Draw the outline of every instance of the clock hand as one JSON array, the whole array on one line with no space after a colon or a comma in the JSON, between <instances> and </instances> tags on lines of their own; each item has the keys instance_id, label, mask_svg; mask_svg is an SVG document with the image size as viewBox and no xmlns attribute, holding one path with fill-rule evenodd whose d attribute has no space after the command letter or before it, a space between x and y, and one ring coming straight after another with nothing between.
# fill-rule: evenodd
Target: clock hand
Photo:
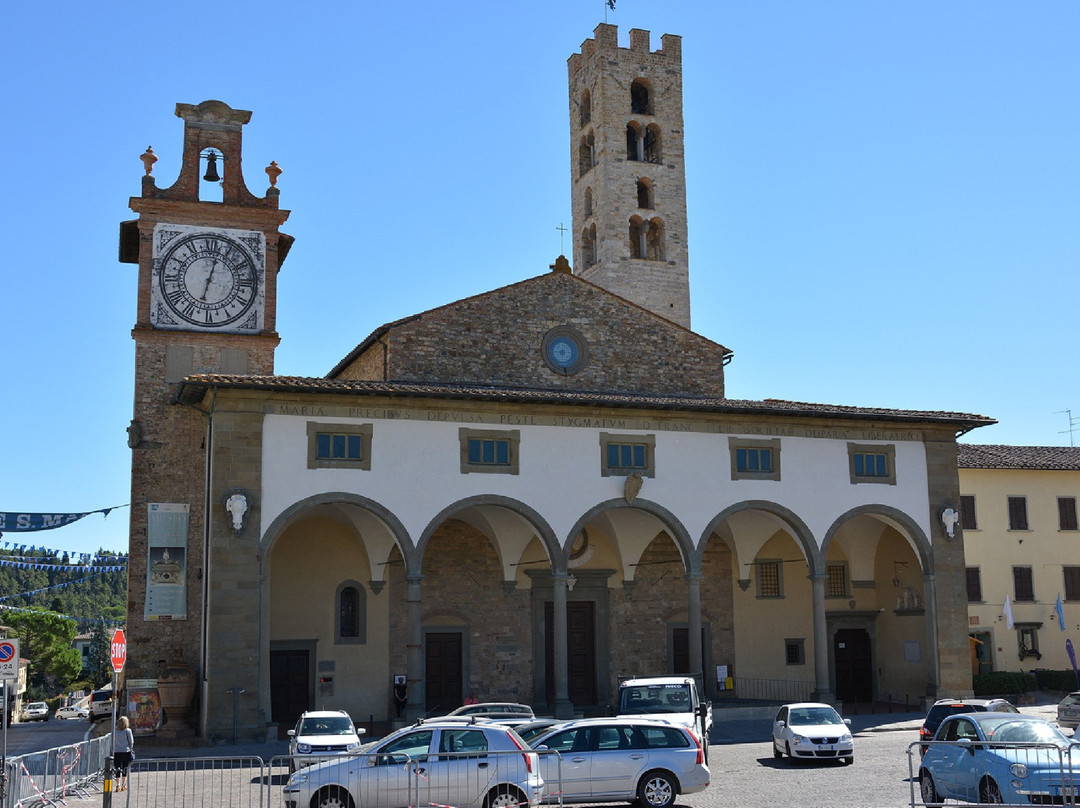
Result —
<instances>
[{"instance_id":1,"label":"clock hand","mask_svg":"<svg viewBox=\"0 0 1080 808\"><path fill-rule=\"evenodd\" d=\"M204 303L212 280L218 261L216 258L212 260L212 264L210 272L208 274L202 295L199 297Z\"/></svg>"}]
</instances>

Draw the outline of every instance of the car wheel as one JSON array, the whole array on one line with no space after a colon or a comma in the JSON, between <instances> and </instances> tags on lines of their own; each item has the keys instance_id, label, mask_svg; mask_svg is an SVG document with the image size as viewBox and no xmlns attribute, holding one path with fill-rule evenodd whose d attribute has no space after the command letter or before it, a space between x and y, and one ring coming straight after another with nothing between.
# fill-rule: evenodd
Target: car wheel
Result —
<instances>
[{"instance_id":1,"label":"car wheel","mask_svg":"<svg viewBox=\"0 0 1080 808\"><path fill-rule=\"evenodd\" d=\"M775 739L772 744L773 750L774 759L782 759L784 753L776 746Z\"/></svg>"},{"instance_id":2,"label":"car wheel","mask_svg":"<svg viewBox=\"0 0 1080 808\"><path fill-rule=\"evenodd\" d=\"M353 801L347 789L340 786L329 786L318 792L312 802L312 808L353 808Z\"/></svg>"},{"instance_id":3,"label":"car wheel","mask_svg":"<svg viewBox=\"0 0 1080 808\"><path fill-rule=\"evenodd\" d=\"M485 800L485 808L510 808L527 803L527 801L522 793L517 789L511 786L502 785L495 788L490 791Z\"/></svg>"},{"instance_id":4,"label":"car wheel","mask_svg":"<svg viewBox=\"0 0 1080 808\"><path fill-rule=\"evenodd\" d=\"M937 791L932 777L928 771L923 770L920 775L920 792L922 800L925 805L941 805L941 799Z\"/></svg>"},{"instance_id":5,"label":"car wheel","mask_svg":"<svg viewBox=\"0 0 1080 808\"><path fill-rule=\"evenodd\" d=\"M1003 804L1004 801L1000 789L992 779L986 778L980 783L979 792L979 802L991 804Z\"/></svg>"},{"instance_id":6,"label":"car wheel","mask_svg":"<svg viewBox=\"0 0 1080 808\"><path fill-rule=\"evenodd\" d=\"M791 750L790 745L790 741L785 743L786 754L790 761L794 761L794 757Z\"/></svg>"},{"instance_id":7,"label":"car wheel","mask_svg":"<svg viewBox=\"0 0 1080 808\"><path fill-rule=\"evenodd\" d=\"M672 775L661 771L653 771L646 774L638 784L637 794L640 804L646 808L669 808L674 804L677 794L677 785Z\"/></svg>"}]
</instances>

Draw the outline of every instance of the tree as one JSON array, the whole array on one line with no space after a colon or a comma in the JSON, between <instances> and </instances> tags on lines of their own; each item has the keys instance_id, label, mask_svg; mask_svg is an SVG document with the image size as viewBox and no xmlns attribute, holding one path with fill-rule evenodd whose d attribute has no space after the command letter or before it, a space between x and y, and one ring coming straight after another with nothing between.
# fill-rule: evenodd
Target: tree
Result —
<instances>
[{"instance_id":1,"label":"tree","mask_svg":"<svg viewBox=\"0 0 1080 808\"><path fill-rule=\"evenodd\" d=\"M91 632L91 638L88 653L89 678L94 682L95 687L100 687L109 682L112 673L111 658L111 640L112 632L103 621L95 624Z\"/></svg>"},{"instance_id":2,"label":"tree","mask_svg":"<svg viewBox=\"0 0 1080 808\"><path fill-rule=\"evenodd\" d=\"M39 697L54 695L79 675L81 668L80 654L72 645L77 630L76 621L54 613L38 609L5 613L4 619L20 642L20 655L30 661L28 676L28 688Z\"/></svg>"}]
</instances>

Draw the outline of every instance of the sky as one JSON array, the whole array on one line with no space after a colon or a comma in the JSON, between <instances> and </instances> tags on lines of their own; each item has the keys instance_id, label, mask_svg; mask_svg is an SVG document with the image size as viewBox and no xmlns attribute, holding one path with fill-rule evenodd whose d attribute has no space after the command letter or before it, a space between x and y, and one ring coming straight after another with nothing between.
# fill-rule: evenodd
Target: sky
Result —
<instances>
[{"instance_id":1,"label":"sky","mask_svg":"<svg viewBox=\"0 0 1080 808\"><path fill-rule=\"evenodd\" d=\"M262 196L271 159L285 169L277 185L295 243L279 277L277 373L322 377L377 325L543 273L569 245L571 178L566 61L607 17L625 48L632 28L682 37L692 327L736 354L725 375L728 397L974 413L999 421L962 438L977 443L1065 445L1080 441L1080 385L1077 375L1076 269L1080 260L1080 4L1067 0L1020 4L1003 0L654 1L552 0L545 2L226 2L209 6L120 0L80 9L69 3L16 3L5 10L6 44L0 52L0 215L8 228L0 277L0 334L6 390L0 398L0 512L80 512L127 505L131 478L126 430L132 415L136 266L117 261L118 229L140 187L142 151L154 146L158 187L170 186L178 174L183 124L174 105L216 99L253 113L244 135L245 182ZM4 538L70 552L127 549L127 507L51 531Z\"/></svg>"}]
</instances>

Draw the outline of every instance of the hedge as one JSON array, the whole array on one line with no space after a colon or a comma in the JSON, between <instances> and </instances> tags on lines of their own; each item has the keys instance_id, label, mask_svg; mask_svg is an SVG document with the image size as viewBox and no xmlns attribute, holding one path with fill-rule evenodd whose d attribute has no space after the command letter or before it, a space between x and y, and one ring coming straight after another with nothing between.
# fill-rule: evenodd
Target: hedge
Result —
<instances>
[{"instance_id":1,"label":"hedge","mask_svg":"<svg viewBox=\"0 0 1080 808\"><path fill-rule=\"evenodd\" d=\"M975 697L985 697L1016 694L1023 694L1038 689L1036 676L1030 673L998 671L993 673L973 675L973 689Z\"/></svg>"}]
</instances>

